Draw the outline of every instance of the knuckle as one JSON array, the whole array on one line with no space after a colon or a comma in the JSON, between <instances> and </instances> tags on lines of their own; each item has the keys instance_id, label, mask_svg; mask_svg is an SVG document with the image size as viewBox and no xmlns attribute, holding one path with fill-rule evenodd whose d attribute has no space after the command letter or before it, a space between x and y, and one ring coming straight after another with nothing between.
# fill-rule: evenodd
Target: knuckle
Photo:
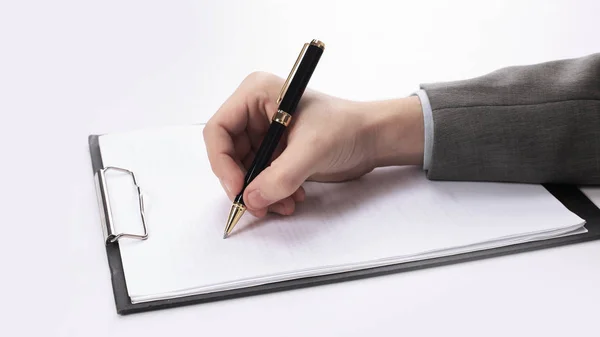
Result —
<instances>
[{"instance_id":1,"label":"knuckle","mask_svg":"<svg viewBox=\"0 0 600 337\"><path fill-rule=\"evenodd\" d=\"M262 71L255 71L246 76L243 82L247 85L254 87L261 87L268 88L277 86L281 80L279 77L271 73L266 72Z\"/></svg>"},{"instance_id":2,"label":"knuckle","mask_svg":"<svg viewBox=\"0 0 600 337\"><path fill-rule=\"evenodd\" d=\"M277 190L286 193L295 191L295 183L293 177L287 171L283 170L278 170L274 175L273 179L274 187Z\"/></svg>"},{"instance_id":3,"label":"knuckle","mask_svg":"<svg viewBox=\"0 0 600 337\"><path fill-rule=\"evenodd\" d=\"M255 84L258 83L262 83L266 81L270 75L271 74L261 71L255 71L246 76L244 82Z\"/></svg>"}]
</instances>

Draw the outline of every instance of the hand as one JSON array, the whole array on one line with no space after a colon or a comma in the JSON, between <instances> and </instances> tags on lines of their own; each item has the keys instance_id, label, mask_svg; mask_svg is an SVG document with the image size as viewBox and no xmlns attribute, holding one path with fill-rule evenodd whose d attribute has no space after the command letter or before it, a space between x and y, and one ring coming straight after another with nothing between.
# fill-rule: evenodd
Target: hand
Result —
<instances>
[{"instance_id":1,"label":"hand","mask_svg":"<svg viewBox=\"0 0 600 337\"><path fill-rule=\"evenodd\" d=\"M258 217L263 216L269 211L285 215L293 214L296 203L304 200L305 192L302 185L306 180L336 182L357 178L381 166L422 164L423 150L423 118L418 97L412 97L373 102L356 102L330 96L307 89L304 94L271 164L251 182L245 191L243 197L249 212ZM251 164L263 137L267 131L272 117L277 110L277 99L284 80L276 76L265 73L254 73L248 76L208 122L204 129L204 137L211 166L231 201L241 191L246 170Z\"/></svg>"}]
</instances>

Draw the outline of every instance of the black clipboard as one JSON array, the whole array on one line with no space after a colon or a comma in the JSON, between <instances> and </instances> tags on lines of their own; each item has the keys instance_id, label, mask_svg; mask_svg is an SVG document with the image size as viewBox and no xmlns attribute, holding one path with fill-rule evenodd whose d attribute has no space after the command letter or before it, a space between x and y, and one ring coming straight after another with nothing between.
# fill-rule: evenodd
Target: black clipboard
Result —
<instances>
[{"instance_id":1,"label":"black clipboard","mask_svg":"<svg viewBox=\"0 0 600 337\"><path fill-rule=\"evenodd\" d=\"M122 315L229 299L328 284L390 274L477 260L584 242L600 239L600 209L580 191L578 187L571 185L560 185L544 184L543 186L567 208L585 220L587 233L578 234L540 241L524 243L479 251L398 264L355 271L292 280L240 289L224 291L209 294L205 294L133 304L128 294L117 234L107 231L106 221L110 216L105 199L99 193L99 199L105 237L105 244L117 313ZM88 139L94 177L98 183L98 173L104 169L99 144L99 135L91 135Z\"/></svg>"}]
</instances>

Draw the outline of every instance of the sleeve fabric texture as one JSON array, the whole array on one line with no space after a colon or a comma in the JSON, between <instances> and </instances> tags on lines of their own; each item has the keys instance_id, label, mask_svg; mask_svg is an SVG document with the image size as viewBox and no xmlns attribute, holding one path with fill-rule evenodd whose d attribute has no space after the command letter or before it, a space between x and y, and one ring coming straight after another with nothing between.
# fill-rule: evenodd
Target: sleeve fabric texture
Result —
<instances>
[{"instance_id":1,"label":"sleeve fabric texture","mask_svg":"<svg viewBox=\"0 0 600 337\"><path fill-rule=\"evenodd\" d=\"M560 60L532 65L507 67L476 78L459 81L425 84L420 86L426 93L431 109L433 135L428 136L432 143L427 166L427 178L434 180L456 180L537 183L600 184L600 53L574 59Z\"/></svg>"}]
</instances>

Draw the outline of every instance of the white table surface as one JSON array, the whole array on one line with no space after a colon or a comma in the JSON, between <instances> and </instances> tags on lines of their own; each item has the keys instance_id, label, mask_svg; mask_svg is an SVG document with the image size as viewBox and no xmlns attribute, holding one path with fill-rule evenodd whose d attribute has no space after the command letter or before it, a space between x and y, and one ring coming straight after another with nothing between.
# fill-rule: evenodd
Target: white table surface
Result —
<instances>
[{"instance_id":1,"label":"white table surface","mask_svg":"<svg viewBox=\"0 0 600 337\"><path fill-rule=\"evenodd\" d=\"M0 5L0 128L2 229L0 306L3 336L216 336L384 336L456 335L461 336L597 336L600 301L600 242L595 242L371 279L121 317L116 314L100 226L87 145L88 134L206 121L247 74L257 69L286 76L303 42L316 38L322 39L328 46L310 87L336 95L360 100L389 98L409 94L422 82L459 79L480 75L503 66L579 56L600 51L600 4L596 1L297 1L141 1L54 1L3 1ZM600 190L590 190L594 196L600 205Z\"/></svg>"}]
</instances>

